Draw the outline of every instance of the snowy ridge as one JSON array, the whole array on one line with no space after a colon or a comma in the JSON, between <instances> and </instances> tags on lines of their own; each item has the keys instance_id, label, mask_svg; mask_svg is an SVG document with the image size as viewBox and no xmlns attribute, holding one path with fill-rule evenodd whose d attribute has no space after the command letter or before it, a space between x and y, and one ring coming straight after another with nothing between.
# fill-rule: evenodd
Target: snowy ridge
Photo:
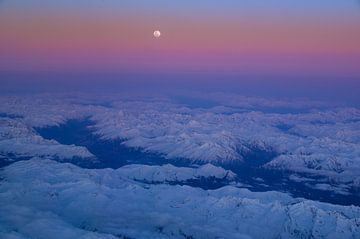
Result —
<instances>
[{"instance_id":1,"label":"snowy ridge","mask_svg":"<svg viewBox=\"0 0 360 239\"><path fill-rule=\"evenodd\" d=\"M50 100L48 95L42 95L23 97L0 97L0 112L23 117L14 119L2 117L3 121L15 122L12 130L19 132L12 137L20 140L16 147L11 147L13 141L3 142L2 151L16 152L36 156L28 149L42 144L31 145L33 139L21 140L23 128L42 127L61 124L70 119L91 119L95 124L92 128L95 134L105 140L121 139L126 146L161 154L170 159L186 159L202 163L210 163L217 164L250 160L246 155L259 151L277 156L263 166L274 170L279 169L323 177L346 188L359 188L360 146L360 109L347 107L340 108L332 107L318 108L325 105L319 102L291 102L233 95L228 96L218 93L216 97L222 105L218 105L212 108L192 108L161 98L125 100L118 96L114 95L108 97L79 95L80 96L58 95ZM289 107L293 109L308 109L297 113L273 113L261 111L261 107ZM44 141L55 154L60 154L63 150L52 145L51 141ZM69 154L79 154L81 158L86 155L86 151L76 152L81 148L74 146ZM100 102L102 98L111 103L111 107L104 107ZM41 152L46 149L39 147L35 152ZM258 111L250 111L253 107L259 107ZM43 152L45 156L53 152Z\"/></svg>"},{"instance_id":2,"label":"snowy ridge","mask_svg":"<svg viewBox=\"0 0 360 239\"><path fill-rule=\"evenodd\" d=\"M354 238L358 238L360 234L360 208L353 206L337 206L301 199L295 199L285 194L275 192L257 193L229 186L217 190L209 191L185 186L155 185L146 185L123 177L119 171L110 169L98 170L82 169L70 164L64 164L53 161L40 159L33 159L26 161L18 162L2 169L0 173L3 180L0 186L0 238L62 238L112 238L125 236L132 238L181 238L188 237L197 238Z\"/></svg>"},{"instance_id":3,"label":"snowy ridge","mask_svg":"<svg viewBox=\"0 0 360 239\"><path fill-rule=\"evenodd\" d=\"M96 133L104 139L125 139L124 144L130 147L142 148L146 151L157 152L163 154L168 158L186 158L196 161L211 162L213 161L218 162L241 161L243 158L241 152L249 151L248 145L252 145L256 148L264 150L270 150L271 148L263 139L254 135L250 138L251 132L269 131L261 125L256 125L251 121L244 121L241 115L235 115L231 117L226 115L218 115L210 112L204 113L193 111L185 113L174 113L172 110L163 112L160 108L156 110L146 104L142 106L133 106L132 103L122 104L122 109L103 112L101 115L95 115L91 118L96 122ZM140 107L137 111L131 110L136 107Z\"/></svg>"},{"instance_id":4,"label":"snowy ridge","mask_svg":"<svg viewBox=\"0 0 360 239\"><path fill-rule=\"evenodd\" d=\"M228 114L213 113L211 108L205 112L201 109L192 109L182 108L177 111L176 107L169 104L165 107L163 103L159 107L154 103L140 102L125 102L115 106L120 107L92 117L95 122L96 133L105 139L123 139L125 145L163 154L169 158L186 158L196 161L220 163L227 163L233 161L246 161L246 155L254 151L261 151L278 156L264 166L276 170L280 169L327 178L345 188L358 187L360 160L360 110L353 108L343 108L295 114L282 114L258 112L248 112Z\"/></svg>"},{"instance_id":5,"label":"snowy ridge","mask_svg":"<svg viewBox=\"0 0 360 239\"><path fill-rule=\"evenodd\" d=\"M158 182L184 182L188 180L193 180L203 178L212 178L221 179L227 181L232 181L236 179L236 174L235 174L229 170L226 170L220 167L216 167L210 164L203 165L198 168L194 168L176 167L172 165L169 164L161 166L134 165L127 165L120 168L115 171L125 177L135 180L151 182L155 183Z\"/></svg>"},{"instance_id":6,"label":"snowy ridge","mask_svg":"<svg viewBox=\"0 0 360 239\"><path fill-rule=\"evenodd\" d=\"M12 155L12 157L32 157L36 156L45 157L50 156L55 157L59 159L70 159L74 157L81 158L95 158L86 148L78 146L72 145L63 145L53 140L47 140L36 134L32 128L27 126L23 123L21 119L16 119L0 118L0 155Z\"/></svg>"}]
</instances>

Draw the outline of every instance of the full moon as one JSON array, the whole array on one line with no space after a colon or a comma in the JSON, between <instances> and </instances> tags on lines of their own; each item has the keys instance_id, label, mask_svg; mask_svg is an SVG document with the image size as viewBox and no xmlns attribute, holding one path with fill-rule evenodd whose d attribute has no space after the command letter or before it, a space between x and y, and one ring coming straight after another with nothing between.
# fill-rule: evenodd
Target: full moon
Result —
<instances>
[{"instance_id":1,"label":"full moon","mask_svg":"<svg viewBox=\"0 0 360 239\"><path fill-rule=\"evenodd\" d=\"M156 32L155 30L153 34L155 38L159 38L161 36L161 32L158 30L156 30Z\"/></svg>"}]
</instances>

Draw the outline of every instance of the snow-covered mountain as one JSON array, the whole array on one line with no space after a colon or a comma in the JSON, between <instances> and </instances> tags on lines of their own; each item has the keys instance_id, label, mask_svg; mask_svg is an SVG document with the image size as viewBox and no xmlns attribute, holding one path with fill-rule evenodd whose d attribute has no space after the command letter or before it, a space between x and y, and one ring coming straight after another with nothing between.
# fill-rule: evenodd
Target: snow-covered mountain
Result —
<instances>
[{"instance_id":1,"label":"snow-covered mountain","mask_svg":"<svg viewBox=\"0 0 360 239\"><path fill-rule=\"evenodd\" d=\"M217 94L219 105L209 108L189 107L164 97L160 98L132 99L115 95L98 96L82 94L74 95L64 95L58 94L49 99L49 95L21 96L0 96L0 112L14 117L1 117L1 127L4 132L0 139L0 155L14 154L16 156L48 156L55 155L60 158L72 156L86 158L92 155L87 149L73 145L61 145L54 141L42 139L33 129L37 127L55 126L66 123L69 119L90 120L95 124L90 128L95 135L103 140L121 140L122 144L128 147L161 155L170 160L184 159L197 163L227 164L244 162L255 159L249 156L261 151L263 159L258 166L273 170L281 170L290 171L308 177L321 177L344 188L359 190L360 144L360 110L356 108L332 106L319 102L303 101L293 102L232 95ZM293 111L285 113L273 113L275 107L284 107ZM6 136L10 130L13 136Z\"/></svg>"},{"instance_id":2,"label":"snow-covered mountain","mask_svg":"<svg viewBox=\"0 0 360 239\"><path fill-rule=\"evenodd\" d=\"M220 167L216 167L210 164L206 164L196 168L176 167L170 164L160 166L136 165L127 165L120 168L115 171L121 175L130 179L139 181L155 183L174 182L185 182L189 180L194 180L210 178L219 179L229 182L236 180L236 174L229 170L226 170Z\"/></svg>"},{"instance_id":3,"label":"snow-covered mountain","mask_svg":"<svg viewBox=\"0 0 360 239\"><path fill-rule=\"evenodd\" d=\"M300 187L288 192L315 190L320 196L309 197L304 193L304 197L350 205L360 197L360 110L356 108L331 106L320 102L295 101L291 102L233 95L216 95L218 102L211 108L191 107L165 97L136 99L114 95L59 94L46 95L0 96L0 222L0 238L346 238L360 238L360 208L356 206L342 206L308 200L273 191L261 192L248 191L260 185L264 191L270 188L287 192L286 187ZM65 126L70 120L91 122L83 126L87 134L76 144L65 144L40 134L39 128ZM78 167L61 161L76 163L80 159L89 162L97 162L110 154L100 154L96 145L82 143L95 139L103 146L108 143L112 146L103 150L114 150L120 147L126 148L120 168L110 169L105 165L100 169ZM331 196L338 195L338 200L324 200L324 194ZM147 155L154 155L162 160L155 160L147 162ZM214 182L214 187L202 187L201 183ZM132 149L141 160L132 160ZM274 108L285 107L288 112L279 112ZM65 134L78 134L70 130ZM112 155L111 160L117 160L116 155ZM271 187L274 182L278 185Z\"/></svg>"},{"instance_id":4,"label":"snow-covered mountain","mask_svg":"<svg viewBox=\"0 0 360 239\"><path fill-rule=\"evenodd\" d=\"M78 158L91 159L95 157L84 147L73 145L64 145L52 140L47 140L38 135L34 130L21 119L13 119L5 117L0 118L0 154L8 160L19 158L27 158L35 156L48 157L48 156L55 157L61 160L65 159Z\"/></svg>"},{"instance_id":5,"label":"snow-covered mountain","mask_svg":"<svg viewBox=\"0 0 360 239\"><path fill-rule=\"evenodd\" d=\"M144 172L141 176L153 178L152 173L148 175L149 168L143 168L139 165L117 170L107 169L96 170L92 169L83 169L70 164L59 163L54 161L35 158L30 160L15 163L1 170L0 201L0 238L7 238L132 238L300 238L358 238L360 234L360 208L353 206L338 206L301 199L296 199L282 193L274 192L256 193L229 186L216 190L204 190L187 186L174 186L161 184L151 185L129 179L129 171ZM173 174L168 174L169 166L155 169L159 172L163 172L161 179L173 180ZM174 168L170 170L180 174L183 170Z\"/></svg>"}]
</instances>

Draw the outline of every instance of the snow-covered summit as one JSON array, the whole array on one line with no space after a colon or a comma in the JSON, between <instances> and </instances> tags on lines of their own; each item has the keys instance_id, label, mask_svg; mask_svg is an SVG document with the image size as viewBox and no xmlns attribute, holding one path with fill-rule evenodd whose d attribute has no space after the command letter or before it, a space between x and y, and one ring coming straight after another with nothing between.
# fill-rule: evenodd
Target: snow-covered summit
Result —
<instances>
[{"instance_id":1,"label":"snow-covered summit","mask_svg":"<svg viewBox=\"0 0 360 239\"><path fill-rule=\"evenodd\" d=\"M70 119L91 120L94 124L91 128L94 135L104 140L121 140L124 146L162 155L170 160L187 160L202 164L211 163L215 165L256 160L248 156L259 151L266 160L259 162L271 170L284 170L307 175L313 177L319 177L338 184L345 188L359 188L360 146L360 109L348 107L318 107L320 102L289 102L285 101L243 97L234 95L228 96L220 94L222 105L206 108L186 107L186 105L175 103L168 99L151 98L143 99L123 99L118 96L105 97L77 95L72 97L68 95L56 95L49 99L49 95L40 95L21 97L0 96L0 112L10 115L16 115L21 118L2 117L2 122L11 123L11 137L0 128L0 154L12 153L26 156L57 155L64 158L73 155L81 157L89 156L85 149L77 146L65 146L41 139L36 133L30 131L35 127L55 126L66 122ZM262 107L290 107L295 110L303 109L294 113L277 113L265 111ZM106 98L106 102L111 102L110 106L104 106L99 101ZM220 106L225 106L219 111Z\"/></svg>"},{"instance_id":2,"label":"snow-covered summit","mask_svg":"<svg viewBox=\"0 0 360 239\"><path fill-rule=\"evenodd\" d=\"M34 130L20 119L0 118L0 155L11 155L16 158L32 157L36 156L45 157L55 157L61 160L64 159L70 159L74 157L81 158L94 158L94 155L92 154L84 147L73 145L64 145L59 143L54 140L47 140L38 135Z\"/></svg>"},{"instance_id":3,"label":"snow-covered summit","mask_svg":"<svg viewBox=\"0 0 360 239\"><path fill-rule=\"evenodd\" d=\"M236 174L228 170L208 164L203 165L197 168L176 167L170 164L160 166L134 165L127 165L120 168L116 170L116 172L131 179L142 181L155 182L183 182L189 180L194 180L204 178L212 178L219 179L230 182L236 179Z\"/></svg>"}]
</instances>

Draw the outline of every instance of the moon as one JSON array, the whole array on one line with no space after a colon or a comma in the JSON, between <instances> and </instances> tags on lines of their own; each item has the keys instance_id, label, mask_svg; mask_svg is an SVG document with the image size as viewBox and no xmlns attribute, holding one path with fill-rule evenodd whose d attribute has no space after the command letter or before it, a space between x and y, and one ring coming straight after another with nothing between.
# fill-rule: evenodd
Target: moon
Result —
<instances>
[{"instance_id":1,"label":"moon","mask_svg":"<svg viewBox=\"0 0 360 239\"><path fill-rule=\"evenodd\" d=\"M153 34L155 38L159 38L161 36L161 32L159 30L155 30Z\"/></svg>"}]
</instances>

